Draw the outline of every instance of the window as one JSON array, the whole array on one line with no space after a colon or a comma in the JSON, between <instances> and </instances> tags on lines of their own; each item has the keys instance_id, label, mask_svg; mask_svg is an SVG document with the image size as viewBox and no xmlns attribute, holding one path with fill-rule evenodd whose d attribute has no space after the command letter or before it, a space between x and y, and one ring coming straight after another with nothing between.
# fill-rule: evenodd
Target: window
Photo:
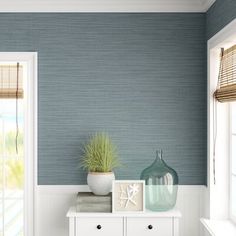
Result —
<instances>
[{"instance_id":1,"label":"window","mask_svg":"<svg viewBox=\"0 0 236 236\"><path fill-rule=\"evenodd\" d=\"M236 102L233 102L231 105L231 133L230 131L231 139L231 151L230 178L230 212L231 218L235 223L236 221Z\"/></svg>"},{"instance_id":2,"label":"window","mask_svg":"<svg viewBox=\"0 0 236 236\"><path fill-rule=\"evenodd\" d=\"M37 53L31 52L0 52L0 65L15 65L19 62L20 68L18 75L23 71L23 85L19 82L16 90L20 91L19 96L14 95L13 88L15 88L9 79L9 87L6 87L7 81L1 80L1 76L4 75L3 69L0 70L0 157L0 236L34 236L34 198L35 186L37 182L37 119ZM16 106L16 100L15 96L19 98ZM16 114L16 107L18 112ZM16 140L16 134L18 137Z\"/></svg>"},{"instance_id":3,"label":"window","mask_svg":"<svg viewBox=\"0 0 236 236\"><path fill-rule=\"evenodd\" d=\"M24 220L24 152L23 143L24 139L23 126L24 122L23 109L23 100L21 99L18 100L18 124L19 128L18 139L18 152L16 152L16 144L15 146L16 138L16 103L15 99L0 99L0 219L1 217L0 226L0 236L23 236Z\"/></svg>"},{"instance_id":4,"label":"window","mask_svg":"<svg viewBox=\"0 0 236 236\"><path fill-rule=\"evenodd\" d=\"M1 62L0 67L0 86L1 90L0 92L1 96L0 101L0 236L24 236L24 156L24 104L25 100L22 95L16 100L16 92L17 68L16 63L7 63ZM21 73L21 80L27 79L26 77L26 73ZM26 71L26 64L20 68Z\"/></svg>"},{"instance_id":5,"label":"window","mask_svg":"<svg viewBox=\"0 0 236 236\"><path fill-rule=\"evenodd\" d=\"M229 135L223 140L221 138L221 142L217 144L223 147L225 142L227 149L224 153L228 160L225 160L226 167L225 169L227 173L227 178L225 184L230 189L226 191L228 199L227 198L228 203L227 206L230 218L236 223L236 102L236 72L235 74L236 66L236 44L235 44L227 49L221 48L220 59L219 74L218 79L217 88L214 94L215 99L220 102L225 104L221 106L221 112L223 107L226 109L230 108L228 114L221 113L215 115L219 117L217 118L223 117L227 119L222 123L228 123L228 127L223 125L220 126L220 127L224 133L223 129L227 127L225 134L229 129ZM214 134L215 132L215 141L214 146L216 143L216 137L218 127L215 124ZM215 150L217 149L215 145Z\"/></svg>"},{"instance_id":6,"label":"window","mask_svg":"<svg viewBox=\"0 0 236 236\"><path fill-rule=\"evenodd\" d=\"M220 235L223 231L227 234L231 230L232 234L236 235L233 222L236 223L235 216L235 206L236 202L235 193L236 186L235 185L235 163L236 157L234 153L236 149L235 142L235 129L236 125L235 106L232 102L216 103L216 96L215 92L219 87L220 55L222 55L222 48L227 49L236 44L236 19L226 26L208 41L208 121L208 183L206 195L206 213L205 217L209 219L202 220L209 234ZM224 230L220 231L219 225L221 225ZM229 222L229 217L233 221ZM229 107L231 107L231 111L230 113Z\"/></svg>"}]
</instances>

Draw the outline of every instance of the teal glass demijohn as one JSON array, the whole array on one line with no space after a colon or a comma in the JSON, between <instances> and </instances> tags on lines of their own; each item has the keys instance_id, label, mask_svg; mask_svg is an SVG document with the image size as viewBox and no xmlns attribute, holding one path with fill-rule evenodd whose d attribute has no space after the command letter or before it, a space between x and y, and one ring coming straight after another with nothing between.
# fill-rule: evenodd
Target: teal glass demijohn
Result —
<instances>
[{"instance_id":1,"label":"teal glass demijohn","mask_svg":"<svg viewBox=\"0 0 236 236\"><path fill-rule=\"evenodd\" d=\"M140 178L145 181L145 186L146 208L153 211L166 211L171 209L175 206L176 202L178 187L178 176L175 170L170 167L166 164L162 158L162 150L158 150L156 153L156 158L152 165L143 170Z\"/></svg>"}]
</instances>

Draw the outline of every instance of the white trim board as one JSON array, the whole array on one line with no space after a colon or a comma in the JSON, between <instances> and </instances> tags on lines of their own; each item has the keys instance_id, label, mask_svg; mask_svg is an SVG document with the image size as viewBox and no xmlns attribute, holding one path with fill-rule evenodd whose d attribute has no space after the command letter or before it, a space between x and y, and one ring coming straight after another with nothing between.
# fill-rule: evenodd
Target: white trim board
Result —
<instances>
[{"instance_id":1,"label":"white trim board","mask_svg":"<svg viewBox=\"0 0 236 236\"><path fill-rule=\"evenodd\" d=\"M205 12L214 4L216 0L202 0L202 4L203 8L205 11Z\"/></svg>"},{"instance_id":2,"label":"white trim board","mask_svg":"<svg viewBox=\"0 0 236 236\"><path fill-rule=\"evenodd\" d=\"M231 222L232 221L226 220L215 220L201 219L201 222L207 230L211 236L221 236L225 234L227 231L227 236L235 236L236 234L236 225Z\"/></svg>"},{"instance_id":3,"label":"white trim board","mask_svg":"<svg viewBox=\"0 0 236 236\"><path fill-rule=\"evenodd\" d=\"M235 31L236 23L236 18L233 20L226 26L220 31L213 36L213 37L208 40L208 51L217 47L220 48L225 45L228 44L227 46L229 47L233 45L232 44L236 43L236 29Z\"/></svg>"},{"instance_id":4,"label":"white trim board","mask_svg":"<svg viewBox=\"0 0 236 236\"><path fill-rule=\"evenodd\" d=\"M56 4L54 0L20 0L6 0L4 1L0 1L0 12L206 12L211 6L216 0L57 0Z\"/></svg>"}]
</instances>

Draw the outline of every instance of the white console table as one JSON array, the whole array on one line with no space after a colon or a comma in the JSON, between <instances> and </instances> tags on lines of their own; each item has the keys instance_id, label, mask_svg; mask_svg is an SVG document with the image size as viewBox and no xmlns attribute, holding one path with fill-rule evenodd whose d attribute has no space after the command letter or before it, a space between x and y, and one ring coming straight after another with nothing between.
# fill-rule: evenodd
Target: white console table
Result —
<instances>
[{"instance_id":1,"label":"white console table","mask_svg":"<svg viewBox=\"0 0 236 236\"><path fill-rule=\"evenodd\" d=\"M71 207L66 215L69 219L69 236L179 236L179 219L181 216L181 212L175 209L165 212L155 212L147 211L144 213L86 213L76 212L76 207Z\"/></svg>"}]
</instances>

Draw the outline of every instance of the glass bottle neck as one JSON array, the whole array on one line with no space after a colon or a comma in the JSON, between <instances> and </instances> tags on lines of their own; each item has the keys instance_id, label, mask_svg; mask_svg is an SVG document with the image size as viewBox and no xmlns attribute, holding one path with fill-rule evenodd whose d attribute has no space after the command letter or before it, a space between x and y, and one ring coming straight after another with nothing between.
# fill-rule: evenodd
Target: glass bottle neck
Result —
<instances>
[{"instance_id":1,"label":"glass bottle neck","mask_svg":"<svg viewBox=\"0 0 236 236\"><path fill-rule=\"evenodd\" d=\"M156 156L155 163L156 163L159 162L157 163L163 162L162 156L162 152L163 153L161 149L156 151Z\"/></svg>"}]
</instances>

